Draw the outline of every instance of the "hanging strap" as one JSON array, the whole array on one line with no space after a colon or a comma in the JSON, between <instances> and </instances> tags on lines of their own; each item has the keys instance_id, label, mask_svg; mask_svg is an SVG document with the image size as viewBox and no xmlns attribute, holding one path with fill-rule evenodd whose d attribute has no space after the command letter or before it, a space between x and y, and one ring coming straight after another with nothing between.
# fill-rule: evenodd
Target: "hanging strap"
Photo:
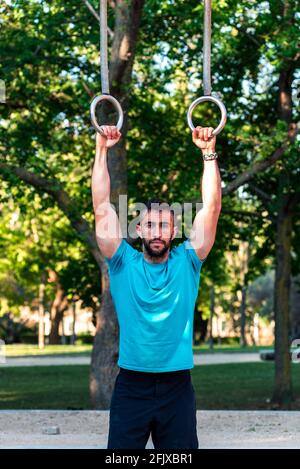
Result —
<instances>
[{"instance_id":1,"label":"hanging strap","mask_svg":"<svg viewBox=\"0 0 300 469\"><path fill-rule=\"evenodd\" d=\"M204 26L203 49L203 87L205 96L211 96L211 0L204 0Z\"/></svg>"},{"instance_id":2,"label":"hanging strap","mask_svg":"<svg viewBox=\"0 0 300 469\"><path fill-rule=\"evenodd\" d=\"M102 126L97 122L96 111L97 106L100 102L105 100L111 102L115 108L118 114L118 121L116 127L121 130L123 123L123 111L121 106L117 99L110 95L109 84L108 52L107 35L108 30L107 25L107 0L100 0L100 58L101 80L101 85L102 95L98 95L92 100L90 108L91 122L96 131L102 134L103 132Z\"/></svg>"},{"instance_id":3,"label":"hanging strap","mask_svg":"<svg viewBox=\"0 0 300 469\"><path fill-rule=\"evenodd\" d=\"M108 59L108 54L107 31L107 0L100 0L100 60L101 78L102 94L109 94L109 80Z\"/></svg>"},{"instance_id":4,"label":"hanging strap","mask_svg":"<svg viewBox=\"0 0 300 469\"><path fill-rule=\"evenodd\" d=\"M208 101L215 103L219 108L221 112L221 119L219 125L212 131L213 135L216 135L221 132L224 127L226 123L227 117L227 112L225 107L221 100L211 95L211 19L212 13L211 0L204 0L204 21L203 44L203 86L204 96L197 98L190 106L187 113L187 120L189 127L193 132L195 128L193 124L192 117L193 110L197 107L197 105L203 102Z\"/></svg>"}]
</instances>

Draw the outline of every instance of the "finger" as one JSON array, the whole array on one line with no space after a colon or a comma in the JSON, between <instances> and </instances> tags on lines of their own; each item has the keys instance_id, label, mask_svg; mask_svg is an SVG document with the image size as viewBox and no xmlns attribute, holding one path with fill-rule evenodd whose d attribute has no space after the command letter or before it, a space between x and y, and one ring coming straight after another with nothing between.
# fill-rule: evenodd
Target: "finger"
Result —
<instances>
[{"instance_id":1,"label":"finger","mask_svg":"<svg viewBox=\"0 0 300 469\"><path fill-rule=\"evenodd\" d=\"M199 132L199 138L202 140L204 140L204 130L202 127Z\"/></svg>"},{"instance_id":2,"label":"finger","mask_svg":"<svg viewBox=\"0 0 300 469\"><path fill-rule=\"evenodd\" d=\"M208 130L208 139L211 139L213 137L212 133L214 129L211 127L209 127Z\"/></svg>"},{"instance_id":3,"label":"finger","mask_svg":"<svg viewBox=\"0 0 300 469\"><path fill-rule=\"evenodd\" d=\"M205 128L204 131L204 140L207 141L208 139L208 128Z\"/></svg>"},{"instance_id":4,"label":"finger","mask_svg":"<svg viewBox=\"0 0 300 469\"><path fill-rule=\"evenodd\" d=\"M115 138L116 133L116 129L117 130L115 126L110 126L110 132L111 138Z\"/></svg>"},{"instance_id":5,"label":"finger","mask_svg":"<svg viewBox=\"0 0 300 469\"><path fill-rule=\"evenodd\" d=\"M110 132L110 137L111 139L115 139L116 137L116 132L114 127L111 127Z\"/></svg>"},{"instance_id":6,"label":"finger","mask_svg":"<svg viewBox=\"0 0 300 469\"><path fill-rule=\"evenodd\" d=\"M197 138L200 139L201 139L201 135L202 127L201 126L197 126L196 128L197 132Z\"/></svg>"},{"instance_id":7,"label":"finger","mask_svg":"<svg viewBox=\"0 0 300 469\"><path fill-rule=\"evenodd\" d=\"M113 133L112 126L109 126L109 134L108 132L109 139L113 139Z\"/></svg>"},{"instance_id":8,"label":"finger","mask_svg":"<svg viewBox=\"0 0 300 469\"><path fill-rule=\"evenodd\" d=\"M101 131L99 135L99 139L101 135L102 138L106 138L106 135L105 126L101 125L103 126L100 126Z\"/></svg>"}]
</instances>

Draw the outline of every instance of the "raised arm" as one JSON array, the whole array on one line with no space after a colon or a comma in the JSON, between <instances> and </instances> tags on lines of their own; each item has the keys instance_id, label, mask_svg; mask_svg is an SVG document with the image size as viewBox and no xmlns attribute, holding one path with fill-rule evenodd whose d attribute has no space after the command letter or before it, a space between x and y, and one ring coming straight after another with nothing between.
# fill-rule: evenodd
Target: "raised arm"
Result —
<instances>
[{"instance_id":1,"label":"raised arm","mask_svg":"<svg viewBox=\"0 0 300 469\"><path fill-rule=\"evenodd\" d=\"M117 128L112 126L104 126L105 137L97 133L96 136L96 152L92 175L92 193L93 205L95 216L96 237L99 248L104 256L110 258L114 255L120 244L122 239L122 235L118 217L115 210L110 203L110 177L107 164L107 157L108 149L117 143L120 139L121 135Z\"/></svg>"},{"instance_id":2,"label":"raised arm","mask_svg":"<svg viewBox=\"0 0 300 469\"><path fill-rule=\"evenodd\" d=\"M222 201L221 179L217 161L217 159L211 160L203 160L204 166L202 178L201 190L202 194L203 208L199 211L195 217L190 237L191 242L200 260L205 259L209 253L214 243L215 239L218 220L221 211ZM213 128L196 127L193 133L193 141L198 148L202 151L202 155L208 155L215 152L216 139L212 134Z\"/></svg>"}]
</instances>

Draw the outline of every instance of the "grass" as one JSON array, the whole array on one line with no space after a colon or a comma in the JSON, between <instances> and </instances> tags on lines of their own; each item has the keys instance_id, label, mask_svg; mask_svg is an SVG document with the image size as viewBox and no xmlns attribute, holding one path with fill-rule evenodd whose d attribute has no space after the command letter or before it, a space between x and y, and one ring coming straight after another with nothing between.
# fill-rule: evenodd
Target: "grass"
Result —
<instances>
[{"instance_id":1,"label":"grass","mask_svg":"<svg viewBox=\"0 0 300 469\"><path fill-rule=\"evenodd\" d=\"M92 348L92 344L74 345L48 345L43 349L40 350L37 345L29 344L13 344L5 346L5 352L7 357L53 356L51 355L79 356L90 355ZM215 345L212 350L209 349L209 345L203 344L205 345L195 346L193 348L194 353L199 353L203 352L216 353L220 352L241 353L257 352L264 349L269 349L273 346L249 346L242 348L238 346L228 345Z\"/></svg>"},{"instance_id":2,"label":"grass","mask_svg":"<svg viewBox=\"0 0 300 469\"><path fill-rule=\"evenodd\" d=\"M89 366L85 365L66 365L62 366L19 367L0 367L0 409L89 409L90 405L88 384L89 382Z\"/></svg>"},{"instance_id":3,"label":"grass","mask_svg":"<svg viewBox=\"0 0 300 469\"><path fill-rule=\"evenodd\" d=\"M238 345L229 345L225 344L219 345L215 344L213 348L214 349L210 349L208 344L204 344L202 345L193 347L193 352L197 354L198 353L204 352L211 353L218 353L222 352L222 353L226 352L231 353L256 353L260 351L261 350L273 349L273 345L265 346L249 346L241 347Z\"/></svg>"},{"instance_id":4,"label":"grass","mask_svg":"<svg viewBox=\"0 0 300 469\"><path fill-rule=\"evenodd\" d=\"M270 408L270 399L272 395L274 380L274 362L263 362L261 363L241 363L223 364L203 366L196 366L193 370L192 374L193 384L195 389L198 409L255 410L266 410ZM295 410L300 410L300 364L292 364L292 376L294 395L296 399L294 406Z\"/></svg>"},{"instance_id":5,"label":"grass","mask_svg":"<svg viewBox=\"0 0 300 469\"><path fill-rule=\"evenodd\" d=\"M5 353L7 357L45 356L60 355L64 355L68 356L72 355L90 355L92 348L92 344L74 345L46 345L44 349L39 349L38 345L28 344L13 344L11 345L5 345Z\"/></svg>"},{"instance_id":6,"label":"grass","mask_svg":"<svg viewBox=\"0 0 300 469\"><path fill-rule=\"evenodd\" d=\"M28 367L0 367L0 409L91 409L88 386L89 376L89 365L65 365L63 366ZM274 363L247 363L195 366L192 372L192 380L195 389L198 409L259 410L270 408L267 400L271 397L272 393L274 370ZM292 364L294 394L298 398L293 408L300 410L300 364Z\"/></svg>"}]
</instances>

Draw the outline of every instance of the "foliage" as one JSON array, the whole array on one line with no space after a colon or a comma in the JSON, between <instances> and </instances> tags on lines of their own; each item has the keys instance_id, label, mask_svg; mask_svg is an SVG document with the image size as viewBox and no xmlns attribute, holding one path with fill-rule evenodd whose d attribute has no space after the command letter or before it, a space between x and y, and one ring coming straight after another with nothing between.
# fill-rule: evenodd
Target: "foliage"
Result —
<instances>
[{"instance_id":1,"label":"foliage","mask_svg":"<svg viewBox=\"0 0 300 469\"><path fill-rule=\"evenodd\" d=\"M7 104L1 104L0 131L0 161L23 168L62 185L91 226L93 222L90 186L90 179L94 148L94 138L89 119L90 94L99 90L99 31L97 22L81 1L15 0L13 6L8 0L0 6L1 35L0 48L0 78L6 80ZM171 202L188 202L200 199L200 181L202 166L199 152L191 142L191 135L186 123L186 110L194 98L201 94L203 22L203 5L195 0L148 0L145 5L137 46L132 84L130 89L129 130L127 137L128 177L128 193L131 203L159 195ZM294 63L293 86L294 94L293 121L299 121L299 76L298 39L299 0L292 3L287 17L282 15L283 2L276 0L257 2L250 0L224 0L213 3L212 81L214 92L220 93L228 110L228 123L217 142L222 179L225 186L256 162L266 159L286 140L287 126L278 117L277 109L279 72ZM22 182L12 172L2 171L0 239L1 258L0 265L1 295L16 313L20 304L33 301L37 296L42 272L50 268L56 271L69 298L79 296L86 305L96 308L100 293L100 275L94 261L66 218L49 195ZM225 252L235 252L239 243L251 240L251 254L245 282L249 284L272 267L275 251L274 235L275 227L269 215L277 211L278 178L283 171L288 178L284 191L293 192L298 188L299 167L297 152L299 140L285 152L284 158L273 167L256 175L249 183L223 199L223 211L220 218L216 242L202 270L199 300L206 314L209 310L209 289L212 284L234 293L241 287L240 280L231 275L225 257ZM220 117L213 106L204 106L196 113L195 122L214 126ZM293 275L299 273L299 247L300 223L297 219L293 228ZM267 211L255 190L258 186L271 197L271 205ZM47 285L46 296L48 302L53 296L53 285ZM244 211L255 211L262 216L242 216ZM113 11L110 10L109 22L112 29L114 25Z\"/></svg>"}]
</instances>

